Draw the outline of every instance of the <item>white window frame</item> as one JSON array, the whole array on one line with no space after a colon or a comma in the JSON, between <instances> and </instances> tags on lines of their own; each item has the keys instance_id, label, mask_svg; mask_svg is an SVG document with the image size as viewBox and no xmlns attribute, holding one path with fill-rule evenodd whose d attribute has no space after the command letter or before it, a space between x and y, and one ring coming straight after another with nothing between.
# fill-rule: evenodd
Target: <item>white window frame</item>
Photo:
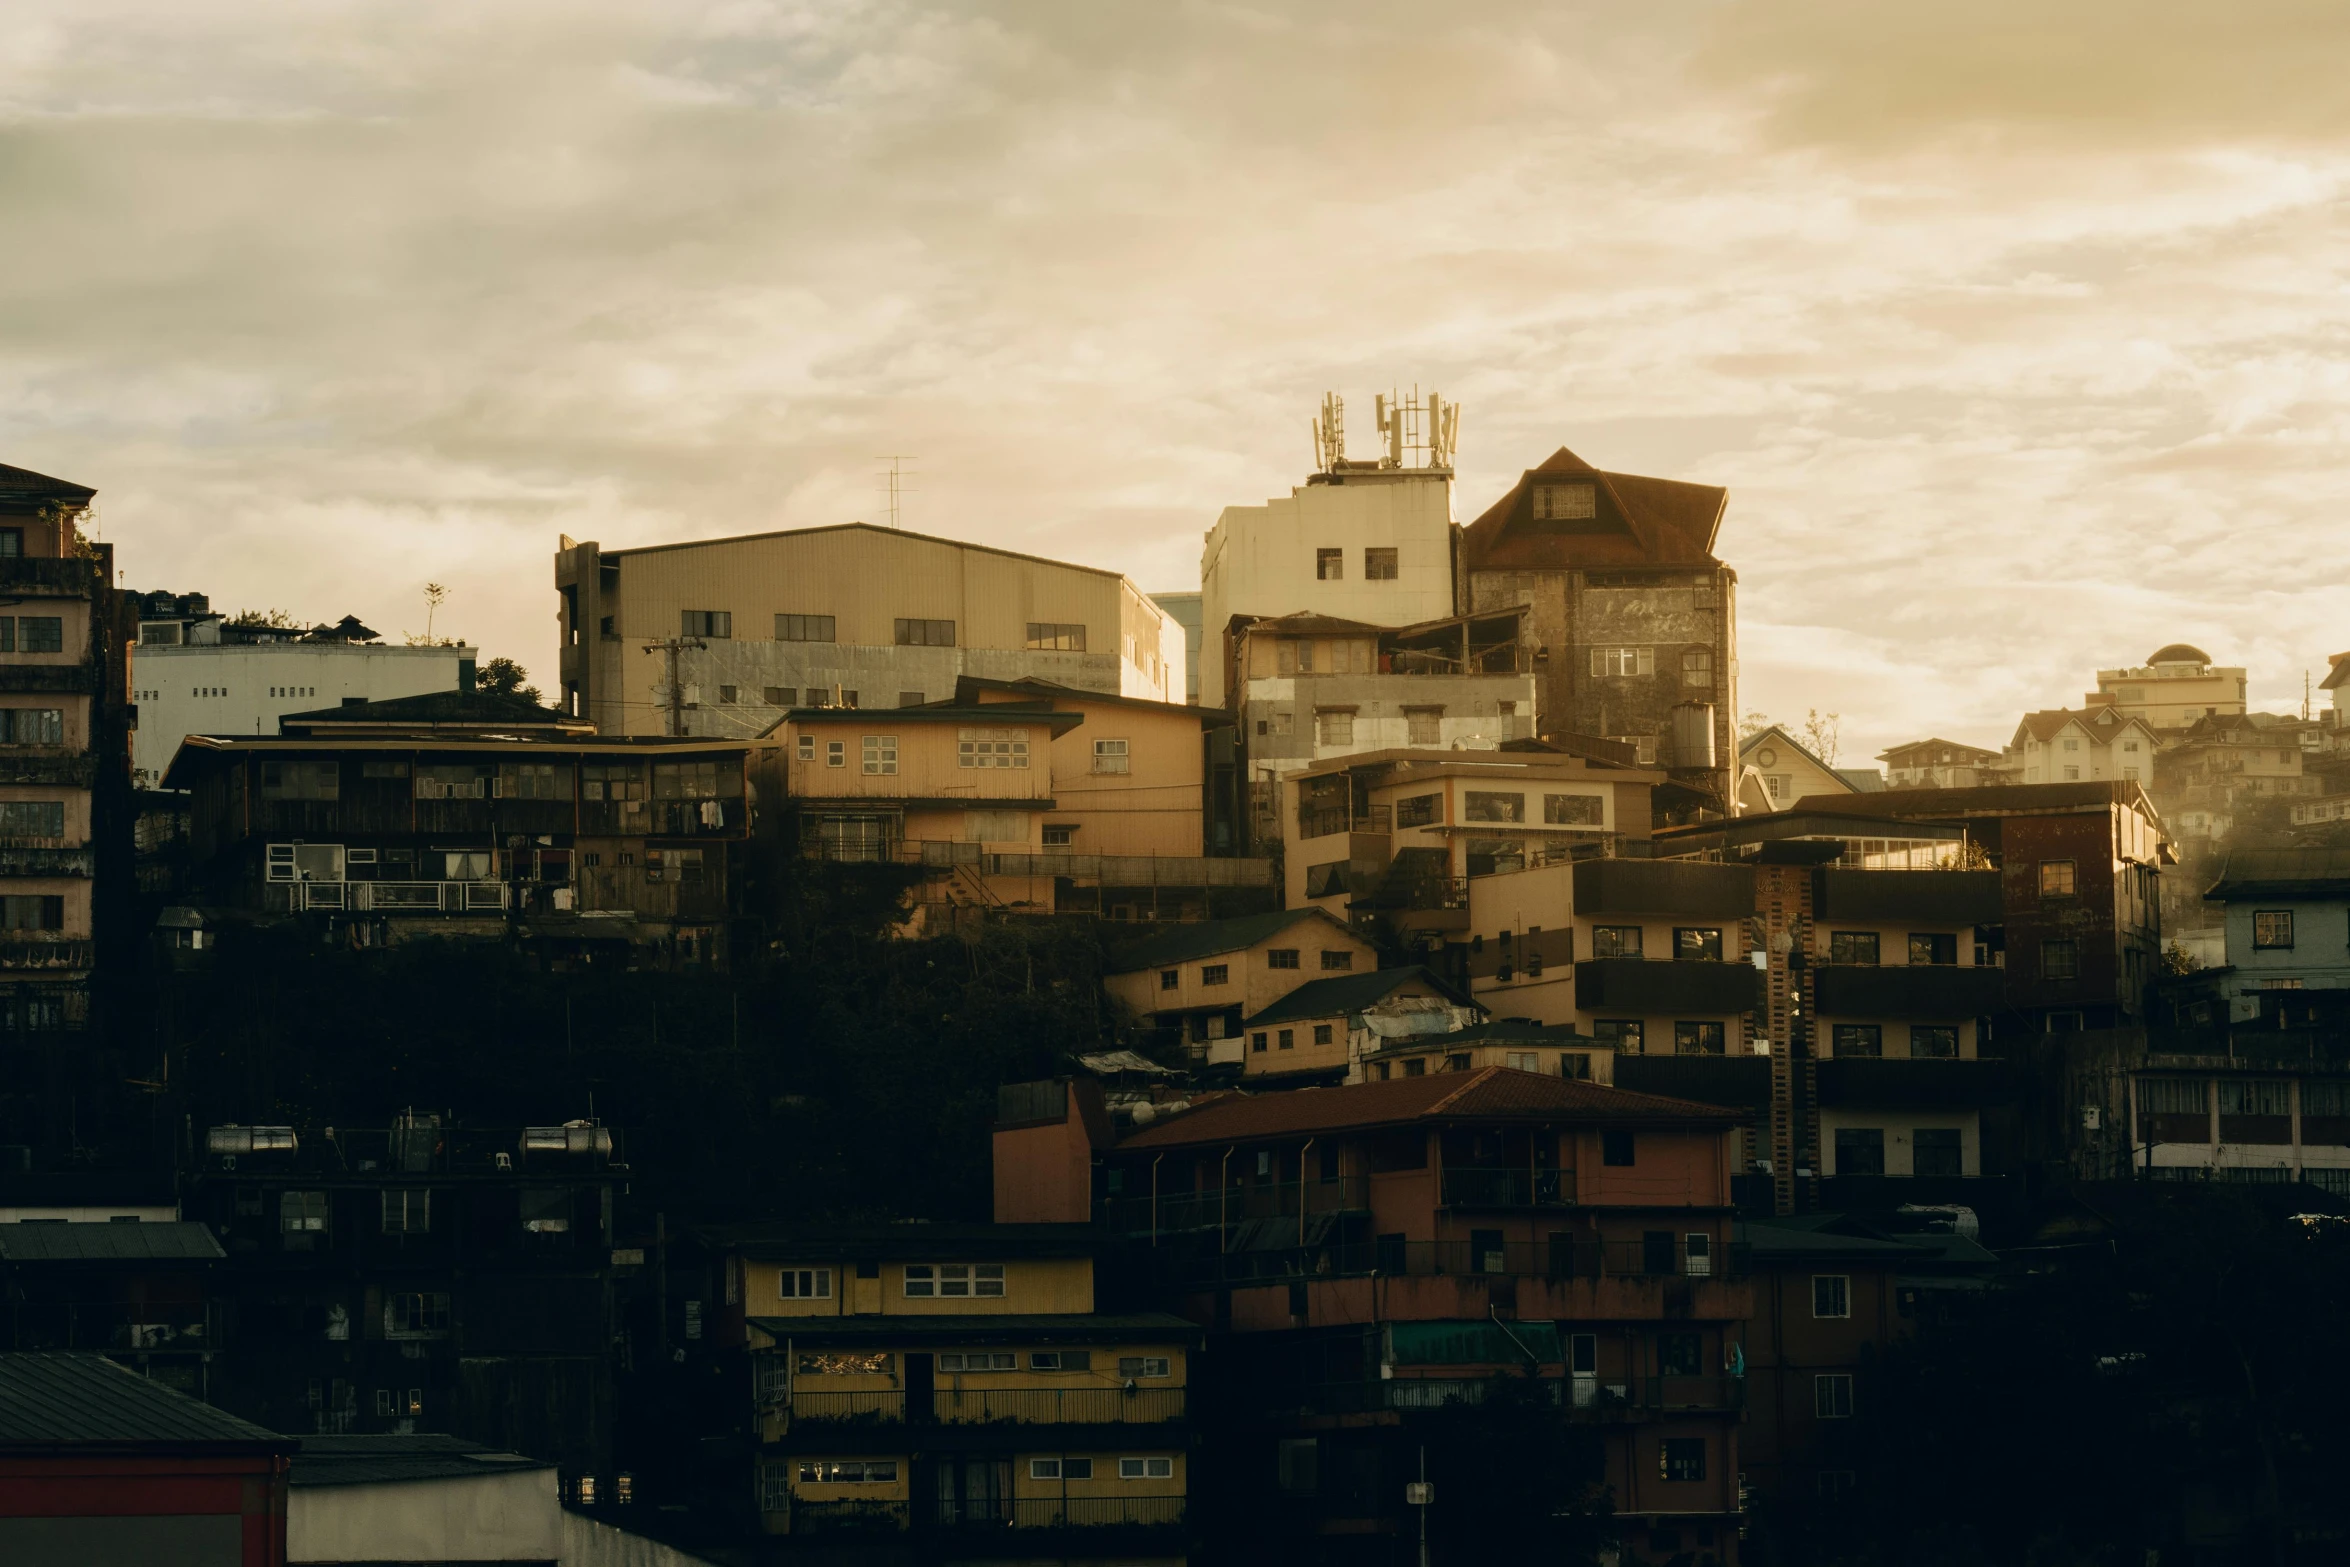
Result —
<instances>
[{"instance_id":1,"label":"white window frame","mask_svg":"<svg viewBox=\"0 0 2350 1567\"><path fill-rule=\"evenodd\" d=\"M1118 1459L1120 1480L1173 1479L1172 1456L1123 1456Z\"/></svg>"},{"instance_id":2,"label":"white window frame","mask_svg":"<svg viewBox=\"0 0 2350 1567\"><path fill-rule=\"evenodd\" d=\"M869 734L862 736L862 772L866 775L895 775L898 771L898 737L893 734L882 735Z\"/></svg>"},{"instance_id":3,"label":"white window frame","mask_svg":"<svg viewBox=\"0 0 2350 1567\"><path fill-rule=\"evenodd\" d=\"M1821 1420L1852 1418L1854 1413L1854 1375L1848 1372L1823 1372L1814 1374L1814 1417Z\"/></svg>"},{"instance_id":4,"label":"white window frame","mask_svg":"<svg viewBox=\"0 0 2350 1567\"><path fill-rule=\"evenodd\" d=\"M832 1294L832 1271L829 1267L815 1268L787 1268L779 1270L777 1286L778 1297L785 1300L804 1299L830 1299Z\"/></svg>"},{"instance_id":5,"label":"white window frame","mask_svg":"<svg viewBox=\"0 0 2350 1567\"><path fill-rule=\"evenodd\" d=\"M1845 1320L1851 1317L1850 1275L1823 1274L1811 1276L1812 1308L1811 1316L1815 1320ZM1822 1284L1831 1284L1836 1303L1841 1309L1822 1311Z\"/></svg>"},{"instance_id":6,"label":"white window frame","mask_svg":"<svg viewBox=\"0 0 2350 1567\"><path fill-rule=\"evenodd\" d=\"M1131 758L1129 740L1121 738L1103 738L1092 741L1092 772L1098 775L1125 775L1130 773Z\"/></svg>"}]
</instances>

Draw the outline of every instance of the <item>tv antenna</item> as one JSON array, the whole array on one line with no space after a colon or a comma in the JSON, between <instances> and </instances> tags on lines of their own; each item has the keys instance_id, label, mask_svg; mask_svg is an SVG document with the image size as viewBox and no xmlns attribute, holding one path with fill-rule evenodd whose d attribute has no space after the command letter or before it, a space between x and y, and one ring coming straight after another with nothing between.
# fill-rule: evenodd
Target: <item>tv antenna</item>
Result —
<instances>
[{"instance_id":1,"label":"tv antenna","mask_svg":"<svg viewBox=\"0 0 2350 1567\"><path fill-rule=\"evenodd\" d=\"M911 491L912 486L905 481L916 476L903 470L900 465L915 462L914 457L895 454L885 454L874 459L887 465L877 477L876 486L883 494L887 517L887 526L893 530L901 527L901 497Z\"/></svg>"}]
</instances>

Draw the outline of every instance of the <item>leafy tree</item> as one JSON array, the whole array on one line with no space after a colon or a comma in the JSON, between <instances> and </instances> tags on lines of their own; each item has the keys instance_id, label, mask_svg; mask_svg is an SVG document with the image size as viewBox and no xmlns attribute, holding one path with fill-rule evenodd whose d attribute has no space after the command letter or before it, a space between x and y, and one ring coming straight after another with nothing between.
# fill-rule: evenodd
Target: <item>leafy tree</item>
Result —
<instances>
[{"instance_id":1,"label":"leafy tree","mask_svg":"<svg viewBox=\"0 0 2350 1567\"><path fill-rule=\"evenodd\" d=\"M527 684L527 670L512 659L501 656L484 661L477 670L476 687L479 691L502 696L519 696L535 703L544 700L536 687Z\"/></svg>"}]
</instances>

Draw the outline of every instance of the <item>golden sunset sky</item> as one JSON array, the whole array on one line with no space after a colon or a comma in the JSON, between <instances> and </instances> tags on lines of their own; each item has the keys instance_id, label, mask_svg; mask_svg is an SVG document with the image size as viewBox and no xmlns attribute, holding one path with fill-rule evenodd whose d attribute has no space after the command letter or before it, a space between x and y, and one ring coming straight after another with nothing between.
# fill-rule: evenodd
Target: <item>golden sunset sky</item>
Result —
<instances>
[{"instance_id":1,"label":"golden sunset sky","mask_svg":"<svg viewBox=\"0 0 2350 1567\"><path fill-rule=\"evenodd\" d=\"M1363 449L1373 392L1417 384L1462 402L1461 521L1562 443L1599 465L1728 486L1720 552L1741 574L1743 707L1843 713L1846 763L1925 732L2000 745L2023 709L2076 702L2095 671L2183 638L2250 669L2258 705L2298 706L2304 672L2345 647L2350 479L2350 5L2302 0L1980 0L1966 8L1844 0L1690 4L695 4L17 0L0 10L0 460L94 485L129 585L421 631L425 579L452 587L440 624L553 676L551 557L559 532L618 546L877 517L876 453L917 459L906 526L1124 569L1151 590L1196 586L1199 539L1222 506L1287 492L1309 469L1308 421L1324 389L1345 395Z\"/></svg>"}]
</instances>

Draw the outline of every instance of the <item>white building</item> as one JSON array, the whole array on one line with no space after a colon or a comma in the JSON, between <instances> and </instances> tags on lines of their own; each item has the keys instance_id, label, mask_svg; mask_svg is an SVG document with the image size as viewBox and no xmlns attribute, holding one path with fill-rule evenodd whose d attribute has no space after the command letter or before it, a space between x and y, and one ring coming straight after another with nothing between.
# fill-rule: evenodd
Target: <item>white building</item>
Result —
<instances>
[{"instance_id":1,"label":"white building","mask_svg":"<svg viewBox=\"0 0 2350 1567\"><path fill-rule=\"evenodd\" d=\"M1325 398L1323 417L1315 426L1319 470L1288 496L1259 505L1227 507L1204 540L1201 570L1200 703L1225 706L1229 682L1226 634L1233 616L1284 617L1305 612L1377 627L1402 627L1438 620L1455 614L1452 446L1458 409L1431 395L1423 407L1416 398L1398 407L1380 399L1379 425L1387 451L1377 459L1351 460L1344 456L1343 411L1336 397Z\"/></svg>"},{"instance_id":2,"label":"white building","mask_svg":"<svg viewBox=\"0 0 2350 1567\"><path fill-rule=\"evenodd\" d=\"M2006 752L2006 765L2026 784L2105 780L2136 782L2151 789L2156 736L2147 722L2115 706L2099 706L2079 711L2049 710L2025 714Z\"/></svg>"},{"instance_id":3,"label":"white building","mask_svg":"<svg viewBox=\"0 0 2350 1567\"><path fill-rule=\"evenodd\" d=\"M227 627L217 615L194 618L142 619L140 641L131 658L133 696L139 715L132 757L135 788L156 788L185 736L198 733L228 736L275 735L280 715L356 701L373 701L468 687L473 678L479 653L471 645L412 647L349 639L351 631L374 636L353 621L312 631Z\"/></svg>"},{"instance_id":4,"label":"white building","mask_svg":"<svg viewBox=\"0 0 2350 1567\"><path fill-rule=\"evenodd\" d=\"M2191 645L2177 642L2156 650L2143 666L2098 670L2098 690L2084 698L2090 706L2109 705L2160 730L2184 729L2202 718L2246 713L2246 668L2212 665L2208 654Z\"/></svg>"}]
</instances>

